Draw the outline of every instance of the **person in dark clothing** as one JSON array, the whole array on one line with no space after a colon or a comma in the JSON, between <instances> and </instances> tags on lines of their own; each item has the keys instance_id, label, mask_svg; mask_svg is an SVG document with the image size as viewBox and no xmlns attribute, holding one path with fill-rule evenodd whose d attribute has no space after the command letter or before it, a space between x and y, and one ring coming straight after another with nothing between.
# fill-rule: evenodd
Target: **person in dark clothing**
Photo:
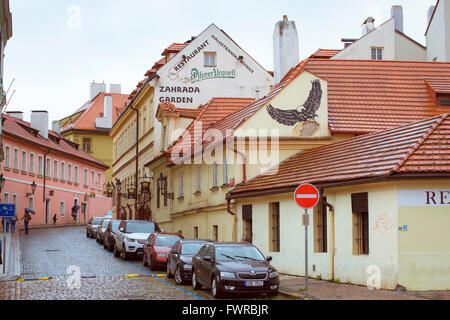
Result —
<instances>
[{"instance_id":1,"label":"person in dark clothing","mask_svg":"<svg viewBox=\"0 0 450 320\"><path fill-rule=\"evenodd\" d=\"M24 220L25 234L28 234L28 229L29 221L32 219L30 214L26 211L25 212L25 213L22 219L19 220Z\"/></svg>"},{"instance_id":2,"label":"person in dark clothing","mask_svg":"<svg viewBox=\"0 0 450 320\"><path fill-rule=\"evenodd\" d=\"M56 226L57 217L56 213L53 217L53 224L55 224Z\"/></svg>"},{"instance_id":3,"label":"person in dark clothing","mask_svg":"<svg viewBox=\"0 0 450 320\"><path fill-rule=\"evenodd\" d=\"M80 207L75 203L75 205L73 206L71 210L72 212L72 214L71 214L73 218L73 224L76 224L77 220L78 211Z\"/></svg>"}]
</instances>

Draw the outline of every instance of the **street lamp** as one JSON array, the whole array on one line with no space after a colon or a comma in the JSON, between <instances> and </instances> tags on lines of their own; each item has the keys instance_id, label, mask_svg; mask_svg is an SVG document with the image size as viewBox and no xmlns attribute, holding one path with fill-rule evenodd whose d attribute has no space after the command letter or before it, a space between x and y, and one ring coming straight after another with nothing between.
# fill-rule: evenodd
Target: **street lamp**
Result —
<instances>
[{"instance_id":1,"label":"street lamp","mask_svg":"<svg viewBox=\"0 0 450 320\"><path fill-rule=\"evenodd\" d=\"M135 199L136 195L136 190L134 186L131 186L127 189L128 193L128 199Z\"/></svg>"},{"instance_id":2,"label":"street lamp","mask_svg":"<svg viewBox=\"0 0 450 320\"><path fill-rule=\"evenodd\" d=\"M26 194L28 198L29 197L31 196L34 195L37 185L36 184L34 180L31 185L31 187L32 193L28 193Z\"/></svg>"},{"instance_id":3,"label":"street lamp","mask_svg":"<svg viewBox=\"0 0 450 320\"><path fill-rule=\"evenodd\" d=\"M116 187L118 192L120 193L121 189L121 184L120 180L116 178Z\"/></svg>"},{"instance_id":4,"label":"street lamp","mask_svg":"<svg viewBox=\"0 0 450 320\"><path fill-rule=\"evenodd\" d=\"M141 189L142 193L149 193L150 191L150 182L148 181L142 181L141 184Z\"/></svg>"},{"instance_id":5,"label":"street lamp","mask_svg":"<svg viewBox=\"0 0 450 320\"><path fill-rule=\"evenodd\" d=\"M168 199L174 199L174 193L169 193L164 191L165 182L167 178L162 175L162 173L160 173L160 177L157 180L158 185L160 190L160 194L164 196L165 197L167 196Z\"/></svg>"}]
</instances>

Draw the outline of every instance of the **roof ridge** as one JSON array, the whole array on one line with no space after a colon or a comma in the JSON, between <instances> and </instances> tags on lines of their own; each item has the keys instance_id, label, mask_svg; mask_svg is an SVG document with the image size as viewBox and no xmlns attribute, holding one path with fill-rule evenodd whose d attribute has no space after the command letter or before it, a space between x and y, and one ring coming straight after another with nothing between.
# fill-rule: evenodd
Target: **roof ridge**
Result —
<instances>
[{"instance_id":1,"label":"roof ridge","mask_svg":"<svg viewBox=\"0 0 450 320\"><path fill-rule=\"evenodd\" d=\"M444 120L448 117L449 113L444 113L446 114L441 115L434 123L424 134L410 149L406 154L404 157L402 157L392 170L392 172L398 172L400 169L412 155L413 154L417 151L419 147L423 145L424 143L430 136L439 126Z\"/></svg>"}]
</instances>

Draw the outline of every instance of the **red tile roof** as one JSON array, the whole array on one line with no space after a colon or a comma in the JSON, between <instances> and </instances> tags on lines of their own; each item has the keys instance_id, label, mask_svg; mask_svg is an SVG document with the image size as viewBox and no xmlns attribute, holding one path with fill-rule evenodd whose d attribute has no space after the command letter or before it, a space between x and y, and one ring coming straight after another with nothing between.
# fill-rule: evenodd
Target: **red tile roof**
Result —
<instances>
[{"instance_id":1,"label":"red tile roof","mask_svg":"<svg viewBox=\"0 0 450 320\"><path fill-rule=\"evenodd\" d=\"M435 79L425 79L426 84L435 92L433 93L444 94L450 94L450 76L449 78Z\"/></svg>"},{"instance_id":2,"label":"red tile roof","mask_svg":"<svg viewBox=\"0 0 450 320\"><path fill-rule=\"evenodd\" d=\"M173 43L168 47L167 47L161 55L165 55L169 53L177 53L179 52L186 47L189 43Z\"/></svg>"},{"instance_id":3,"label":"red tile roof","mask_svg":"<svg viewBox=\"0 0 450 320\"><path fill-rule=\"evenodd\" d=\"M106 93L102 92L96 96L93 100L89 101L75 112L73 115L74 120L66 123L61 129L62 133L63 132L74 129L87 130L98 130L95 126L96 118L101 116L104 111L104 96L112 96L113 116L113 123L117 120L118 114L124 110L125 106L128 101L128 97L126 94ZM82 112L82 114L77 117L74 116L79 113Z\"/></svg>"},{"instance_id":4,"label":"red tile roof","mask_svg":"<svg viewBox=\"0 0 450 320\"><path fill-rule=\"evenodd\" d=\"M196 119L202 110L200 109L179 108L178 108L174 105L172 103L164 102L159 104L158 109L156 113L157 115L159 109L164 111L167 112L179 114L182 117L191 118Z\"/></svg>"},{"instance_id":5,"label":"red tile roof","mask_svg":"<svg viewBox=\"0 0 450 320\"><path fill-rule=\"evenodd\" d=\"M341 51L342 50L332 49L319 49L308 58L330 58L332 57Z\"/></svg>"},{"instance_id":6,"label":"red tile roof","mask_svg":"<svg viewBox=\"0 0 450 320\"><path fill-rule=\"evenodd\" d=\"M54 151L62 153L69 156L75 157L81 160L86 161L103 168L108 169L109 166L80 149L77 149L77 144L66 139L53 131L49 130L49 139L44 138L38 134L35 135L31 132L37 132L37 130L31 127L30 123L8 115L4 114L3 117L2 133L20 140L24 143L29 143L37 145L41 147L50 149ZM59 140L59 144L55 141L53 140Z\"/></svg>"},{"instance_id":7,"label":"red tile roof","mask_svg":"<svg viewBox=\"0 0 450 320\"><path fill-rule=\"evenodd\" d=\"M228 198L236 198L260 195L266 192L270 192L293 189L302 183L312 183L324 186L328 183L335 182L352 181L356 183L361 179L386 177L398 174L409 173L425 173L450 174L450 116L448 113L440 116L424 120L400 127L354 138L300 152L283 161L276 167L270 169L267 174L258 176L239 186L229 192Z\"/></svg>"}]
</instances>

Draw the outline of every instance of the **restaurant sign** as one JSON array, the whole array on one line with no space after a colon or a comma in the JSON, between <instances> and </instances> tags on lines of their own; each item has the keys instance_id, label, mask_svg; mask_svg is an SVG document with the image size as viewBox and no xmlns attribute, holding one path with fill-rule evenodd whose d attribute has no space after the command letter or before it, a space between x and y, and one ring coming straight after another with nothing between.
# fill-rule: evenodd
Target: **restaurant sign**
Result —
<instances>
[{"instance_id":1,"label":"restaurant sign","mask_svg":"<svg viewBox=\"0 0 450 320\"><path fill-rule=\"evenodd\" d=\"M398 206L402 206L415 207L420 206L424 207L429 206L450 206L450 189L415 189L411 190L398 190Z\"/></svg>"}]
</instances>

